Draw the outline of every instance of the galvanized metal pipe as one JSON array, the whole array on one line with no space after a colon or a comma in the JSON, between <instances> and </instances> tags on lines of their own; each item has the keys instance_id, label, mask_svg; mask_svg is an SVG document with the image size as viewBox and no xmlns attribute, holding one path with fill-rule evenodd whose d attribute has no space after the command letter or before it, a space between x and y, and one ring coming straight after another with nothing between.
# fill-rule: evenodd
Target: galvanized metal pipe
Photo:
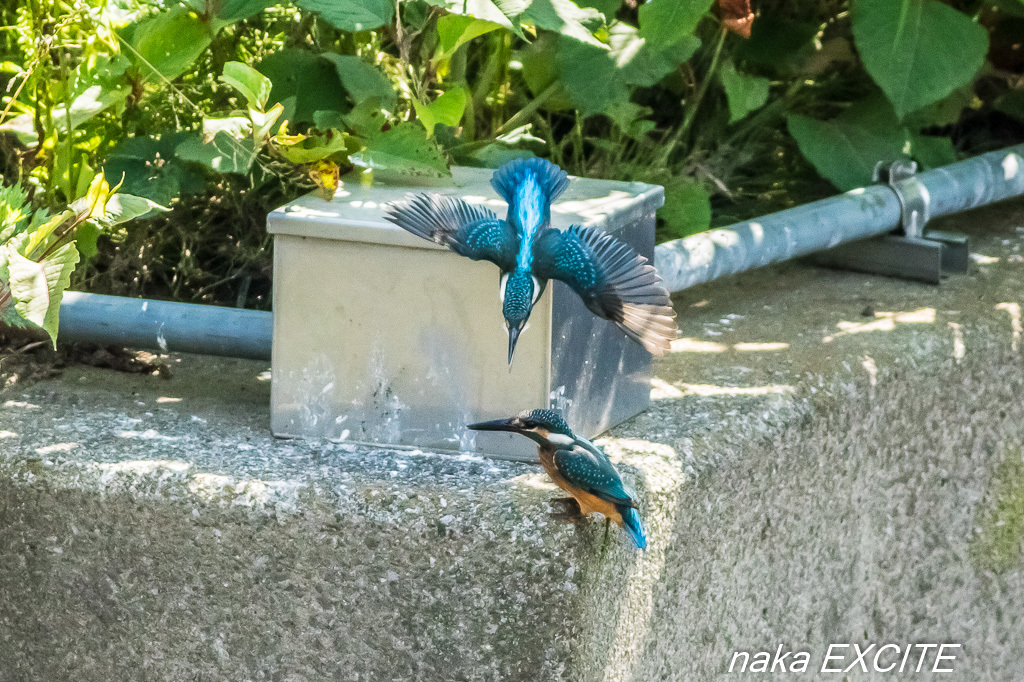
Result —
<instances>
[{"instance_id":1,"label":"galvanized metal pipe","mask_svg":"<svg viewBox=\"0 0 1024 682\"><path fill-rule=\"evenodd\" d=\"M171 352L184 352L266 360L270 359L272 335L272 316L270 312L92 294L69 291L64 294L60 312L59 337L61 341L98 343Z\"/></svg>"},{"instance_id":2,"label":"galvanized metal pipe","mask_svg":"<svg viewBox=\"0 0 1024 682\"><path fill-rule=\"evenodd\" d=\"M659 245L655 252L655 264L668 288L674 292L721 277L824 250L846 242L892 232L900 224L900 203L894 191L885 185L874 185L769 215ZM1024 194L1024 148L1024 144L985 154L916 175L928 201L928 213L933 218L970 209L1004 199Z\"/></svg>"},{"instance_id":3,"label":"galvanized metal pipe","mask_svg":"<svg viewBox=\"0 0 1024 682\"><path fill-rule=\"evenodd\" d=\"M900 224L901 210L896 194L887 186L876 185L660 245L655 250L655 263L670 291L678 291L703 282L820 251L847 242L890 232ZM186 352L270 360L273 315L268 312L71 292L64 292L59 333L62 340L113 344L166 351ZM916 175L928 199L928 214L934 218L1024 194L1024 145L1018 145Z\"/></svg>"}]
</instances>

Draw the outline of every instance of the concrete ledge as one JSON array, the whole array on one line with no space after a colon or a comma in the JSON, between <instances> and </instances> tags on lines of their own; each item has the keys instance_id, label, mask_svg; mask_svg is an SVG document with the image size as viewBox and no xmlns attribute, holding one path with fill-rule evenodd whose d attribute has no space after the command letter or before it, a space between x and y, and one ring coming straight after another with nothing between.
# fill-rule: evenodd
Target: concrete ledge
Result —
<instances>
[{"instance_id":1,"label":"concrete ledge","mask_svg":"<svg viewBox=\"0 0 1024 682\"><path fill-rule=\"evenodd\" d=\"M604 443L640 491L651 538L649 552L635 555L617 532L604 544L602 524L564 525L547 521L547 500L554 492L537 467L512 462L273 439L267 431L268 385L260 363L177 357L171 382L84 368L0 395L0 664L3 679L392 680L705 680L726 673L733 651L807 650L816 674L830 642L961 642L954 679L1024 678L1024 573L1020 560L1024 531L1024 375L1021 371L1019 307L1024 287L1024 207L1001 206L943 225L972 233L978 258L971 274L934 287L789 265L684 292L676 301L686 339L656 367L652 409L613 432Z\"/></svg>"}]
</instances>

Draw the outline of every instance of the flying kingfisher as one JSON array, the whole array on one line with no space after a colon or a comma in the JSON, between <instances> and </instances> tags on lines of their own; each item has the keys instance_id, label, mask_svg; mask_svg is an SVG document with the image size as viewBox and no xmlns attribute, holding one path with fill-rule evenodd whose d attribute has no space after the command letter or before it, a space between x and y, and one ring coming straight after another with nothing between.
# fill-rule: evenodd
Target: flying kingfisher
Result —
<instances>
[{"instance_id":1,"label":"flying kingfisher","mask_svg":"<svg viewBox=\"0 0 1024 682\"><path fill-rule=\"evenodd\" d=\"M603 451L588 440L574 434L558 411L543 409L522 412L513 418L470 424L468 429L484 431L506 431L522 434L537 443L540 461L547 473L558 486L570 494L572 498L555 498L559 502L575 501L583 515L597 512L624 528L636 547L641 550L646 548L645 530L635 500L635 495L623 482L617 470Z\"/></svg>"},{"instance_id":2,"label":"flying kingfisher","mask_svg":"<svg viewBox=\"0 0 1024 682\"><path fill-rule=\"evenodd\" d=\"M651 264L624 242L596 228L574 225L563 231L551 227L551 204L569 186L568 176L561 168L541 158L510 160L495 171L490 184L509 206L505 221L486 208L469 204L461 199L426 192L388 205L387 219L410 233L446 246L457 254L476 260L488 260L501 268L500 295L509 342L508 361L511 366L517 341L549 279L561 280L574 290L594 314L612 321L654 355L663 355L678 332L669 294Z\"/></svg>"}]
</instances>

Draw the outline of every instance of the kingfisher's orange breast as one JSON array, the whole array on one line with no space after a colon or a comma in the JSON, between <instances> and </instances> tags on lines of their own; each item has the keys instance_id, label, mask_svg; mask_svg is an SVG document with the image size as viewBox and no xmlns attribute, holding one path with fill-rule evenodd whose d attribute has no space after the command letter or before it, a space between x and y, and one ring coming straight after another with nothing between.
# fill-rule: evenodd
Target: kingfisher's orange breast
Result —
<instances>
[{"instance_id":1,"label":"kingfisher's orange breast","mask_svg":"<svg viewBox=\"0 0 1024 682\"><path fill-rule=\"evenodd\" d=\"M623 525L622 517L613 504L590 493L582 490L565 480L558 471L553 462L553 453L539 448L539 457L542 465L549 476L557 486L571 495L579 503L582 514L587 515L594 512L602 514L619 525Z\"/></svg>"}]
</instances>

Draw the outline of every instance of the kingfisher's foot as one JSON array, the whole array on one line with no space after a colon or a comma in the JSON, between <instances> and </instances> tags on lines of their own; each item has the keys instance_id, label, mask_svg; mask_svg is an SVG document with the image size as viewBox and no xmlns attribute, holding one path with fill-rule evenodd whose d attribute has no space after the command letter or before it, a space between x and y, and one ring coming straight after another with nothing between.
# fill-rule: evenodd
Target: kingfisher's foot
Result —
<instances>
[{"instance_id":1,"label":"kingfisher's foot","mask_svg":"<svg viewBox=\"0 0 1024 682\"><path fill-rule=\"evenodd\" d=\"M570 522L577 522L583 518L582 511L577 500L570 496L566 497L554 498L549 501L549 505L554 509L548 516L557 521Z\"/></svg>"}]
</instances>

